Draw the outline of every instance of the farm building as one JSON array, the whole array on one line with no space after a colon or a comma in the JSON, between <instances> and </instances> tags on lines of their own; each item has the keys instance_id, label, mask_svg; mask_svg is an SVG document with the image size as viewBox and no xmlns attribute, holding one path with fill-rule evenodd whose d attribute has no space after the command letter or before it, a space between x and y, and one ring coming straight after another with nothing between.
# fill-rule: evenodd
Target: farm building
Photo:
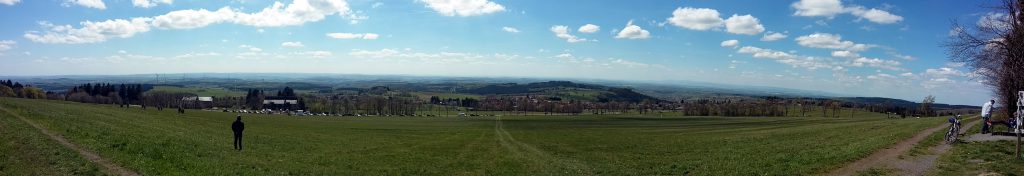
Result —
<instances>
[{"instance_id":1,"label":"farm building","mask_svg":"<svg viewBox=\"0 0 1024 176\"><path fill-rule=\"evenodd\" d=\"M192 96L190 97L183 97L181 106L184 108L191 109L205 109L212 108L214 104L213 103L213 97L202 97Z\"/></svg>"}]
</instances>

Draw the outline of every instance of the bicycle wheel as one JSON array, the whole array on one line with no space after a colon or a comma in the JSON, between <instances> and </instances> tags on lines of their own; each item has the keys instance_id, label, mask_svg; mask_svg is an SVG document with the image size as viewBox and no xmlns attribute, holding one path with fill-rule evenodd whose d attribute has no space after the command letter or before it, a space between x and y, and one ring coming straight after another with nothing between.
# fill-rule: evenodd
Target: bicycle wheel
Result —
<instances>
[{"instance_id":1,"label":"bicycle wheel","mask_svg":"<svg viewBox=\"0 0 1024 176\"><path fill-rule=\"evenodd\" d=\"M948 144L952 144L955 140L956 133L954 132L955 128L953 127L951 127L947 132L945 138L945 142Z\"/></svg>"},{"instance_id":2,"label":"bicycle wheel","mask_svg":"<svg viewBox=\"0 0 1024 176\"><path fill-rule=\"evenodd\" d=\"M949 139L949 143L956 143L956 139L959 139L959 127L956 127L952 129L952 133L953 137L950 141Z\"/></svg>"}]
</instances>

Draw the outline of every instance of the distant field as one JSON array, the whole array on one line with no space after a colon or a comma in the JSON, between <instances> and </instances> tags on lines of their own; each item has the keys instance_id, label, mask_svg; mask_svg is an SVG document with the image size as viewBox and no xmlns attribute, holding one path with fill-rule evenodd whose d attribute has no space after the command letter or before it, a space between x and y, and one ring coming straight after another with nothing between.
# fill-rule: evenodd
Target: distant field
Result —
<instances>
[{"instance_id":1,"label":"distant field","mask_svg":"<svg viewBox=\"0 0 1024 176\"><path fill-rule=\"evenodd\" d=\"M462 99L466 98L481 99L484 97L480 95L469 94L453 93L428 92L409 92L412 94L423 100L429 100L431 96L436 96L442 99L453 98Z\"/></svg>"},{"instance_id":2,"label":"distant field","mask_svg":"<svg viewBox=\"0 0 1024 176\"><path fill-rule=\"evenodd\" d=\"M647 117L635 115L610 116L515 116L462 118L388 117L306 117L243 115L247 126L244 151L233 151L229 126L235 115L231 113L192 111L182 115L169 110L163 111L119 108L107 105L95 105L53 101L0 98L0 107L13 111L116 163L145 175L680 175L795 175L820 174L912 135L922 129L942 124L943 118L905 119L887 119L881 114L858 114L858 118L819 118ZM52 152L30 152L41 146L54 146L43 141L16 146L2 145L0 153L22 157L48 156ZM21 141L30 139L12 138L9 132L31 134L32 130L9 130L20 121L0 111L1 138ZM0 173L32 173L30 169L19 167L6 158ZM93 170L91 165L62 164L58 173ZM80 159L67 159L69 163L81 163ZM57 152L61 149L38 149Z\"/></svg>"},{"instance_id":3,"label":"distant field","mask_svg":"<svg viewBox=\"0 0 1024 176\"><path fill-rule=\"evenodd\" d=\"M208 96L223 97L232 96L237 97L242 96L244 97L246 93L243 91L235 91L229 90L222 88L211 88L189 87L162 86L156 86L151 90L146 92L160 92L183 93L191 93L195 94L199 96Z\"/></svg>"}]
</instances>

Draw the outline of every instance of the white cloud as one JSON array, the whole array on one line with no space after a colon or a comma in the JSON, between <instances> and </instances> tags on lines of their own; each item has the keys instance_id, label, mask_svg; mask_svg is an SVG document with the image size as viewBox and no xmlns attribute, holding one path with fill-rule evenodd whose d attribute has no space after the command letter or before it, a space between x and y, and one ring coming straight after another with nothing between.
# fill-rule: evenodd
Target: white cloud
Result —
<instances>
[{"instance_id":1,"label":"white cloud","mask_svg":"<svg viewBox=\"0 0 1024 176\"><path fill-rule=\"evenodd\" d=\"M617 64L629 67L648 67L651 65L632 61L620 59L616 59L611 62L612 63Z\"/></svg>"},{"instance_id":2,"label":"white cloud","mask_svg":"<svg viewBox=\"0 0 1024 176\"><path fill-rule=\"evenodd\" d=\"M361 39L372 40L376 39L380 36L379 35L374 33L328 33L327 36L331 38L340 39Z\"/></svg>"},{"instance_id":3,"label":"white cloud","mask_svg":"<svg viewBox=\"0 0 1024 176\"><path fill-rule=\"evenodd\" d=\"M299 48L304 47L304 44L301 42L284 42L280 45L283 47L294 48Z\"/></svg>"},{"instance_id":4,"label":"white cloud","mask_svg":"<svg viewBox=\"0 0 1024 176\"><path fill-rule=\"evenodd\" d=\"M5 51L12 49L17 43L15 41L9 40L0 40L0 55L3 55Z\"/></svg>"},{"instance_id":5,"label":"white cloud","mask_svg":"<svg viewBox=\"0 0 1024 176\"><path fill-rule=\"evenodd\" d=\"M737 50L737 53L746 54L750 54L756 58L765 58L781 60L784 59L794 59L798 57L796 56L785 52L770 50L772 49L766 49L755 47L750 46L746 46Z\"/></svg>"},{"instance_id":6,"label":"white cloud","mask_svg":"<svg viewBox=\"0 0 1024 176\"><path fill-rule=\"evenodd\" d=\"M891 79L895 79L896 77L892 75L883 73L878 73L880 74L872 75L867 76L868 79L883 80Z\"/></svg>"},{"instance_id":7,"label":"white cloud","mask_svg":"<svg viewBox=\"0 0 1024 176\"><path fill-rule=\"evenodd\" d=\"M294 54L314 58L324 58L333 56L333 53L328 51L309 51L305 52L298 52Z\"/></svg>"},{"instance_id":8,"label":"white cloud","mask_svg":"<svg viewBox=\"0 0 1024 176\"><path fill-rule=\"evenodd\" d=\"M506 27L508 26L502 28L502 30L506 32L513 33L517 33L521 32L517 29L512 27Z\"/></svg>"},{"instance_id":9,"label":"white cloud","mask_svg":"<svg viewBox=\"0 0 1024 176\"><path fill-rule=\"evenodd\" d=\"M764 27L757 18L750 15L743 15L733 14L730 18L726 19L721 18L719 13L716 9L686 7L674 9L672 17L667 18L667 22L676 26L688 29L702 31L718 29L724 26L727 32L735 34L754 35L765 31Z\"/></svg>"},{"instance_id":10,"label":"white cloud","mask_svg":"<svg viewBox=\"0 0 1024 176\"><path fill-rule=\"evenodd\" d=\"M363 37L363 39L372 40L378 39L379 37L379 35L374 33L365 33Z\"/></svg>"},{"instance_id":11,"label":"white cloud","mask_svg":"<svg viewBox=\"0 0 1024 176\"><path fill-rule=\"evenodd\" d=\"M845 50L855 52L863 51L875 46L866 44L859 44L849 41L841 41L842 37L836 34L820 33L815 33L805 36L801 36L795 39L799 45L807 47L816 48L821 48L841 50Z\"/></svg>"},{"instance_id":12,"label":"white cloud","mask_svg":"<svg viewBox=\"0 0 1024 176\"><path fill-rule=\"evenodd\" d=\"M958 70L952 68L946 67L942 67L944 68L930 69L926 69L924 75L929 76L935 78L948 78L955 77L964 76L966 75L962 72Z\"/></svg>"},{"instance_id":13,"label":"white cloud","mask_svg":"<svg viewBox=\"0 0 1024 176\"><path fill-rule=\"evenodd\" d=\"M426 3L428 7L445 16L463 16L461 17L482 15L505 11L505 9L502 5L486 0L418 0L425 3Z\"/></svg>"},{"instance_id":14,"label":"white cloud","mask_svg":"<svg viewBox=\"0 0 1024 176\"><path fill-rule=\"evenodd\" d=\"M145 8L149 8L154 7L160 4L165 4L169 5L173 3L173 0L132 0L132 2L133 6L138 7Z\"/></svg>"},{"instance_id":15,"label":"white cloud","mask_svg":"<svg viewBox=\"0 0 1024 176\"><path fill-rule=\"evenodd\" d=\"M173 11L163 15L156 16L152 22L152 26L163 29L189 29L203 27L213 24L227 22L234 20L237 13L228 7L224 7L215 11L210 11L205 9L193 10L183 10Z\"/></svg>"},{"instance_id":16,"label":"white cloud","mask_svg":"<svg viewBox=\"0 0 1024 176\"><path fill-rule=\"evenodd\" d=\"M788 36L784 34L776 32L767 32L769 33L765 33L763 37L759 40L764 41L774 41L786 38Z\"/></svg>"},{"instance_id":17,"label":"white cloud","mask_svg":"<svg viewBox=\"0 0 1024 176\"><path fill-rule=\"evenodd\" d=\"M843 69L842 67L823 59L796 55L780 51L749 46L744 46L737 50L737 53L746 54L751 54L753 57L758 58L770 59L783 64L789 65L796 68L803 68L811 70L822 69L828 69L839 70Z\"/></svg>"},{"instance_id":18,"label":"white cloud","mask_svg":"<svg viewBox=\"0 0 1024 176\"><path fill-rule=\"evenodd\" d=\"M933 78L925 81L922 81L921 84L924 88L928 89L932 89L942 87L954 86L957 83L954 80L946 78Z\"/></svg>"},{"instance_id":19,"label":"white cloud","mask_svg":"<svg viewBox=\"0 0 1024 176\"><path fill-rule=\"evenodd\" d=\"M981 16L977 22L977 26L984 28L997 29L1004 30L1009 28L1010 26L1008 22L1009 18L1005 13L991 13Z\"/></svg>"},{"instance_id":20,"label":"white cloud","mask_svg":"<svg viewBox=\"0 0 1024 176\"><path fill-rule=\"evenodd\" d=\"M851 7L849 10L851 14L860 18L866 19L872 22L883 24L888 24L897 23L903 20L902 16L898 16L885 11L873 8L865 10L863 7Z\"/></svg>"},{"instance_id":21,"label":"white cloud","mask_svg":"<svg viewBox=\"0 0 1024 176\"><path fill-rule=\"evenodd\" d=\"M750 15L734 15L729 18L725 21L726 31L730 33L737 34L752 35L756 35L766 30L760 23L758 19Z\"/></svg>"},{"instance_id":22,"label":"white cloud","mask_svg":"<svg viewBox=\"0 0 1024 176\"><path fill-rule=\"evenodd\" d=\"M945 63L946 67L955 68L961 68L965 66L967 64L963 62L948 62L950 63Z\"/></svg>"},{"instance_id":23,"label":"white cloud","mask_svg":"<svg viewBox=\"0 0 1024 176\"><path fill-rule=\"evenodd\" d=\"M844 13L845 10L840 0L801 0L790 5L797 11L792 15L799 16L805 16L810 17L821 16L831 18L837 14Z\"/></svg>"},{"instance_id":24,"label":"white cloud","mask_svg":"<svg viewBox=\"0 0 1024 176\"><path fill-rule=\"evenodd\" d=\"M152 27L163 29L188 29L197 28L219 23L232 23L257 27L274 27L300 25L307 22L320 21L328 15L338 14L350 18L354 18L345 0L294 0L291 4L285 5L277 1L273 5L255 13L245 13L226 7L213 11L203 9L195 10L180 10L171 12L151 18L143 17L133 18L129 20L123 19L114 19L101 22L86 21L81 23L81 28L75 28L69 25L57 26L44 21L39 24L46 30L42 32L36 31L29 31L23 36L35 42L48 43L89 43L102 42L113 37L127 38L137 33L146 32Z\"/></svg>"},{"instance_id":25,"label":"white cloud","mask_svg":"<svg viewBox=\"0 0 1024 176\"><path fill-rule=\"evenodd\" d=\"M738 40L726 40L720 43L722 44L719 44L723 47L734 47L738 46L739 42Z\"/></svg>"},{"instance_id":26,"label":"white cloud","mask_svg":"<svg viewBox=\"0 0 1024 176\"><path fill-rule=\"evenodd\" d=\"M557 38L564 39L568 42L570 43L583 42L587 41L587 39L579 38L576 36L569 34L569 29L567 26L561 25L551 26L550 30L554 33Z\"/></svg>"},{"instance_id":27,"label":"white cloud","mask_svg":"<svg viewBox=\"0 0 1024 176\"><path fill-rule=\"evenodd\" d=\"M221 56L221 54L216 52L210 52L208 53L188 53L175 56L173 58L177 59L192 58L197 58L215 56Z\"/></svg>"},{"instance_id":28,"label":"white cloud","mask_svg":"<svg viewBox=\"0 0 1024 176\"><path fill-rule=\"evenodd\" d=\"M985 73L974 73L976 72L966 73L962 72L954 68L942 67L943 68L928 69L923 73L920 74L927 79L920 83L927 89L942 87L957 86L962 86L962 84L958 84L954 78L967 77L977 79L979 79L978 82L984 82L988 80L980 79L980 75ZM988 71L983 69L977 71Z\"/></svg>"},{"instance_id":29,"label":"white cloud","mask_svg":"<svg viewBox=\"0 0 1024 176\"><path fill-rule=\"evenodd\" d=\"M638 26L633 24L632 20L627 23L627 24L623 29L619 31L619 32L615 38L624 39L646 39L650 38L650 32L647 31Z\"/></svg>"},{"instance_id":30,"label":"white cloud","mask_svg":"<svg viewBox=\"0 0 1024 176\"><path fill-rule=\"evenodd\" d=\"M34 42L45 43L75 44L84 43L91 43L102 42L112 38L126 38L131 37L138 33L146 32L150 30L150 26L148 22L153 19L148 18L134 18L130 20L118 19L98 22L86 21L81 23L81 28L75 28L69 25L58 26L47 22L40 22L40 24L45 30L44 32L34 31L28 31L22 36Z\"/></svg>"},{"instance_id":31,"label":"white cloud","mask_svg":"<svg viewBox=\"0 0 1024 176\"><path fill-rule=\"evenodd\" d=\"M239 48L246 49L250 51L251 52L256 52L254 53L262 52L263 50L259 48L249 45L240 45Z\"/></svg>"},{"instance_id":32,"label":"white cloud","mask_svg":"<svg viewBox=\"0 0 1024 176\"><path fill-rule=\"evenodd\" d=\"M890 52L889 54L894 57L905 60L910 61L916 60L916 58L912 56L899 54L900 53Z\"/></svg>"},{"instance_id":33,"label":"white cloud","mask_svg":"<svg viewBox=\"0 0 1024 176\"><path fill-rule=\"evenodd\" d=\"M285 5L277 1L273 5L255 13L236 13L234 22L240 24L258 27L269 27L290 26L303 24L307 22L320 21L329 15L338 14L343 16L352 14L347 2L343 0L294 0L291 4Z\"/></svg>"},{"instance_id":34,"label":"white cloud","mask_svg":"<svg viewBox=\"0 0 1024 176\"><path fill-rule=\"evenodd\" d=\"M0 4L8 5L10 6L15 5L15 4L20 2L22 0L0 0Z\"/></svg>"},{"instance_id":35,"label":"white cloud","mask_svg":"<svg viewBox=\"0 0 1024 176\"><path fill-rule=\"evenodd\" d=\"M587 24L578 28L578 32L585 33L595 33L599 31L600 30L600 26L592 24Z\"/></svg>"},{"instance_id":36,"label":"white cloud","mask_svg":"<svg viewBox=\"0 0 1024 176\"><path fill-rule=\"evenodd\" d=\"M99 9L101 10L106 9L105 3L101 0L66 0L62 5L66 7L70 6L71 5L77 5L90 8L94 8Z\"/></svg>"},{"instance_id":37,"label":"white cloud","mask_svg":"<svg viewBox=\"0 0 1024 176\"><path fill-rule=\"evenodd\" d=\"M573 55L569 53L564 53L554 56L555 58L568 59L573 58Z\"/></svg>"},{"instance_id":38,"label":"white cloud","mask_svg":"<svg viewBox=\"0 0 1024 176\"><path fill-rule=\"evenodd\" d=\"M853 58L859 57L859 54L854 52L843 50L837 50L839 51L834 51L830 54L834 57Z\"/></svg>"},{"instance_id":39,"label":"white cloud","mask_svg":"<svg viewBox=\"0 0 1024 176\"><path fill-rule=\"evenodd\" d=\"M893 70L904 70L898 66L902 65L900 62L891 60L884 60L875 58L859 57L860 58L853 59L849 65L849 66L860 67L867 66L871 67L878 68Z\"/></svg>"},{"instance_id":40,"label":"white cloud","mask_svg":"<svg viewBox=\"0 0 1024 176\"><path fill-rule=\"evenodd\" d=\"M74 63L80 63L89 62L94 60L94 58L88 57L77 58L71 57L63 57L59 59L59 60L63 62Z\"/></svg>"},{"instance_id":41,"label":"white cloud","mask_svg":"<svg viewBox=\"0 0 1024 176\"><path fill-rule=\"evenodd\" d=\"M380 50L375 51L367 50L354 50L348 53L351 57L352 56L359 58L385 58L395 56L401 53L397 50L389 49L382 49Z\"/></svg>"},{"instance_id":42,"label":"white cloud","mask_svg":"<svg viewBox=\"0 0 1024 176\"><path fill-rule=\"evenodd\" d=\"M687 7L683 8L678 8L672 12L673 16L666 19L668 22L673 25L693 30L703 31L713 29L722 26L724 21L717 10L706 8L696 8Z\"/></svg>"},{"instance_id":43,"label":"white cloud","mask_svg":"<svg viewBox=\"0 0 1024 176\"><path fill-rule=\"evenodd\" d=\"M815 17L822 17L833 18L839 14L845 14L847 13L856 16L860 19L866 19L872 22L882 24L891 24L901 22L903 17L890 13L890 12L874 8L868 9L864 7L855 5L844 6L840 0L801 0L790 5L797 11L792 14L796 16Z\"/></svg>"}]
</instances>

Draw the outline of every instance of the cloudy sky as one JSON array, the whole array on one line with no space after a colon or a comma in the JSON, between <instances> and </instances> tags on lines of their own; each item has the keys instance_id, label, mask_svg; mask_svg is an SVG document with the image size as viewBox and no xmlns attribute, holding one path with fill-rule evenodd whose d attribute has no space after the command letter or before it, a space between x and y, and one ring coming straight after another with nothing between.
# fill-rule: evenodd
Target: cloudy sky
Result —
<instances>
[{"instance_id":1,"label":"cloudy sky","mask_svg":"<svg viewBox=\"0 0 1024 176\"><path fill-rule=\"evenodd\" d=\"M917 101L930 94L935 95L940 103L977 104L990 98L990 93L962 64L950 63L941 44L948 39L953 19L969 25L1002 16L983 7L995 1L911 1L837 0L719 1L697 0L641 1L457 0L287 0L271 1L249 0L217 1L191 0L0 0L0 71L1 75L129 74L208 72L270 72L392 74L446 76L484 76L537 77L659 81L669 82L684 80L730 84L768 86L825 91L850 95L891 97Z\"/></svg>"}]
</instances>

